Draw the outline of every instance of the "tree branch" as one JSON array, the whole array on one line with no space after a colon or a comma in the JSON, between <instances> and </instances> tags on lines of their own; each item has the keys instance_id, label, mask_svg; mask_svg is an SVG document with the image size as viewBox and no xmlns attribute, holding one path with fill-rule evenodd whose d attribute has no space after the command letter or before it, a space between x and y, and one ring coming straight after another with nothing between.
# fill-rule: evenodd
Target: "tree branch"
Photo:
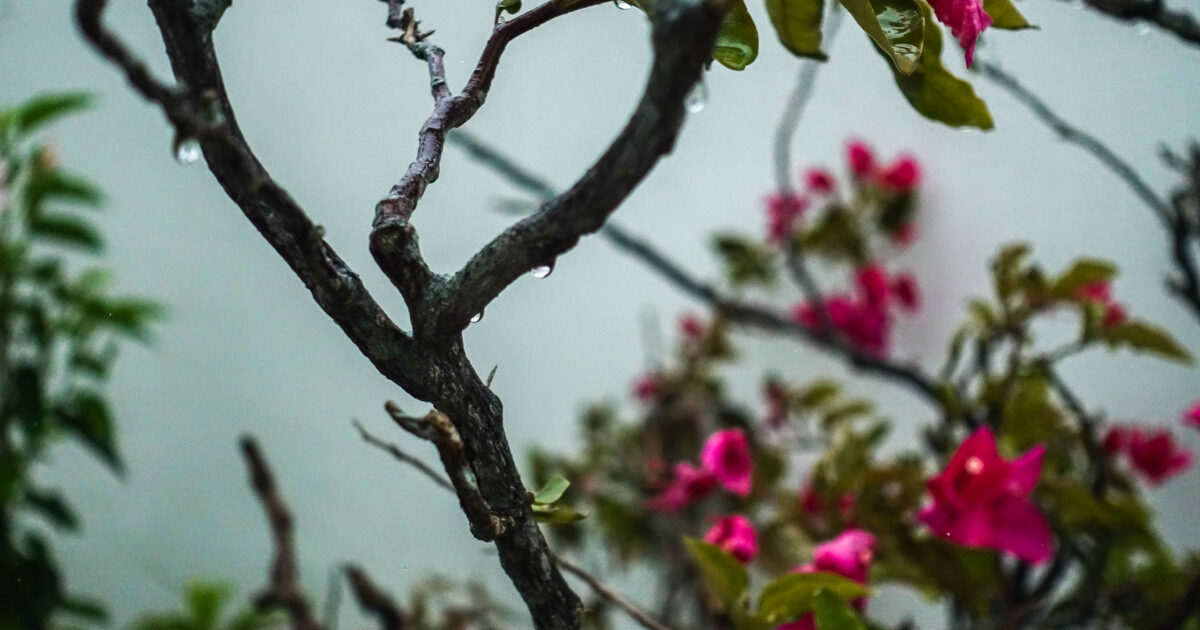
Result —
<instances>
[{"instance_id":1,"label":"tree branch","mask_svg":"<svg viewBox=\"0 0 1200 630\"><path fill-rule=\"evenodd\" d=\"M376 436L368 432L362 424L355 420L352 424L358 431L362 439L369 444L387 452L399 461L412 466L436 484L441 486L445 489L454 492L454 486L435 470L419 459L403 451L393 444L385 442Z\"/></svg>"},{"instance_id":2,"label":"tree branch","mask_svg":"<svg viewBox=\"0 0 1200 630\"><path fill-rule=\"evenodd\" d=\"M1083 0L1087 6L1110 17L1124 21L1149 23L1191 45L1200 46L1200 21L1186 11L1167 8L1163 0Z\"/></svg>"},{"instance_id":3,"label":"tree branch","mask_svg":"<svg viewBox=\"0 0 1200 630\"><path fill-rule=\"evenodd\" d=\"M374 616L378 619L383 630L404 630L406 626L405 616L403 612L393 599L385 592L377 586L367 573L360 566L349 564L344 567L345 574L357 601L360 607Z\"/></svg>"},{"instance_id":4,"label":"tree branch","mask_svg":"<svg viewBox=\"0 0 1200 630\"><path fill-rule=\"evenodd\" d=\"M301 591L294 544L292 539L293 521L291 514L278 491L268 464L255 440L249 436L243 436L239 443L250 475L251 485L267 516L275 546L275 557L269 573L269 584L255 599L255 606L265 611L278 606L285 609L291 621L291 627L296 630L322 630L313 615L312 607Z\"/></svg>"},{"instance_id":5,"label":"tree branch","mask_svg":"<svg viewBox=\"0 0 1200 630\"><path fill-rule=\"evenodd\" d=\"M1057 114L1039 97L1024 86L1012 75L993 62L979 60L973 65L982 75L1009 93L1065 141L1076 145L1089 153L1130 188L1133 193L1147 206L1168 229L1171 223L1169 205L1157 195L1132 166L1097 138L1073 125Z\"/></svg>"},{"instance_id":6,"label":"tree branch","mask_svg":"<svg viewBox=\"0 0 1200 630\"><path fill-rule=\"evenodd\" d=\"M660 159L671 151L685 116L684 99L699 79L704 65L710 60L717 29L728 7L726 0L682 0L674 2L656 2L651 12L654 60L643 96L629 122L608 149L570 189L542 206L538 212L518 221L484 247L454 276L446 290L446 298L436 309L438 328L445 332L460 332L476 314L517 278L537 266L551 264L555 258L573 247L582 236L596 232Z\"/></svg>"}]
</instances>

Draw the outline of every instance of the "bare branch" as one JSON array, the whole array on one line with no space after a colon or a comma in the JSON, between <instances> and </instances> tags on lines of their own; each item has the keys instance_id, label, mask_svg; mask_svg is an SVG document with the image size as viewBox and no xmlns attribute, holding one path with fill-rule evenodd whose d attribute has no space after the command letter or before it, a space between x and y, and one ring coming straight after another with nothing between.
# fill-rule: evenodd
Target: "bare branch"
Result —
<instances>
[{"instance_id":1,"label":"bare branch","mask_svg":"<svg viewBox=\"0 0 1200 630\"><path fill-rule=\"evenodd\" d=\"M295 630L321 630L320 624L316 621L310 604L301 590L294 544L292 539L293 519L276 486L269 466L255 440L249 436L243 436L239 443L250 475L251 485L267 516L275 546L275 557L269 573L269 585L256 597L255 605L262 610L269 610L275 607L284 607Z\"/></svg>"},{"instance_id":2,"label":"bare branch","mask_svg":"<svg viewBox=\"0 0 1200 630\"><path fill-rule=\"evenodd\" d=\"M1097 138L1073 125L1057 114L1039 97L1024 86L1012 75L993 62L977 60L973 67L984 76L1003 89L1025 106L1064 140L1078 146L1090 154L1128 186L1143 203L1152 210L1164 226L1170 227L1170 208L1141 177L1133 167Z\"/></svg>"},{"instance_id":3,"label":"bare branch","mask_svg":"<svg viewBox=\"0 0 1200 630\"><path fill-rule=\"evenodd\" d=\"M353 424L364 441L388 453L398 460L415 468L436 484L442 486L447 490L454 492L454 486L434 469L419 459L401 450L398 446L387 442L368 432L362 424L355 420Z\"/></svg>"},{"instance_id":4,"label":"bare branch","mask_svg":"<svg viewBox=\"0 0 1200 630\"><path fill-rule=\"evenodd\" d=\"M477 482L476 475L467 456L460 434L447 415L432 409L426 416L419 418L406 416L394 402L385 403L385 409L393 420L406 431L435 445L462 508L468 519L472 533L478 540L491 541L502 535L513 526L513 519L493 513Z\"/></svg>"},{"instance_id":5,"label":"bare branch","mask_svg":"<svg viewBox=\"0 0 1200 630\"><path fill-rule=\"evenodd\" d=\"M343 567L350 586L360 607L374 616L378 619L383 630L404 630L406 626L405 616L403 612L393 599L385 592L377 586L367 573L360 566L349 564Z\"/></svg>"},{"instance_id":6,"label":"bare branch","mask_svg":"<svg viewBox=\"0 0 1200 630\"><path fill-rule=\"evenodd\" d=\"M1163 0L1082 0L1087 6L1112 18L1130 22L1142 22L1150 24L1177 37L1188 44L1200 46L1200 22L1187 11L1167 8Z\"/></svg>"},{"instance_id":7,"label":"bare branch","mask_svg":"<svg viewBox=\"0 0 1200 630\"><path fill-rule=\"evenodd\" d=\"M710 60L718 26L728 7L724 0L683 0L676 2L657 2L651 12L654 59L642 98L629 122L606 151L571 188L544 205L539 211L515 223L485 246L454 276L446 290L447 299L435 307L440 331L460 332L469 320L517 278L535 267L552 263L558 256L572 248L582 236L598 231L613 211L645 177L660 158L671 151L685 116L684 98L700 78L704 64Z\"/></svg>"},{"instance_id":8,"label":"bare branch","mask_svg":"<svg viewBox=\"0 0 1200 630\"><path fill-rule=\"evenodd\" d=\"M582 580L599 596L620 608L634 620L648 630L670 630L669 628L650 617L635 605L613 591L609 587L566 557L556 554L555 559L561 568Z\"/></svg>"}]
</instances>

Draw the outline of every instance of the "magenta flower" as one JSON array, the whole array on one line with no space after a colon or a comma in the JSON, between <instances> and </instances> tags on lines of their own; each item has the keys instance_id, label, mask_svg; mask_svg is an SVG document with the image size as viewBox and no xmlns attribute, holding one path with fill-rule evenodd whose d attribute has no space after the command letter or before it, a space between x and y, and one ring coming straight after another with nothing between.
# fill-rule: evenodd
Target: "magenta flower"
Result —
<instances>
[{"instance_id":1,"label":"magenta flower","mask_svg":"<svg viewBox=\"0 0 1200 630\"><path fill-rule=\"evenodd\" d=\"M855 275L855 284L860 295L866 303L874 307L882 308L886 307L890 292L889 279L885 270L878 262L873 262L856 270Z\"/></svg>"},{"instance_id":2,"label":"magenta flower","mask_svg":"<svg viewBox=\"0 0 1200 630\"><path fill-rule=\"evenodd\" d=\"M1171 433L1167 430L1144 431L1140 429L1135 429L1131 432L1128 442L1127 451L1132 467L1151 484L1158 485L1189 468L1192 461L1192 453L1176 443Z\"/></svg>"},{"instance_id":3,"label":"magenta flower","mask_svg":"<svg viewBox=\"0 0 1200 630\"><path fill-rule=\"evenodd\" d=\"M1102 446L1108 456L1113 457L1126 450L1131 441L1133 429L1120 425L1113 425L1108 428L1103 437Z\"/></svg>"},{"instance_id":4,"label":"magenta flower","mask_svg":"<svg viewBox=\"0 0 1200 630\"><path fill-rule=\"evenodd\" d=\"M928 487L934 502L919 512L917 518L938 535L965 546L989 548L1010 553L1031 564L1041 564L1052 556L1052 536L1048 524L1030 497L1041 471L1044 447L1038 446L1012 461L1005 460L998 453L994 436L987 427L979 429L962 443L943 472L929 480Z\"/></svg>"},{"instance_id":5,"label":"magenta flower","mask_svg":"<svg viewBox=\"0 0 1200 630\"><path fill-rule=\"evenodd\" d=\"M893 277L891 284L891 295L894 297L901 308L909 312L914 312L920 308L920 296L915 277L910 273L906 272Z\"/></svg>"},{"instance_id":6,"label":"magenta flower","mask_svg":"<svg viewBox=\"0 0 1200 630\"><path fill-rule=\"evenodd\" d=\"M723 549L743 564L749 563L756 555L758 550L756 531L748 519L740 515L731 515L716 518L713 527L704 535L704 540Z\"/></svg>"},{"instance_id":7,"label":"magenta flower","mask_svg":"<svg viewBox=\"0 0 1200 630\"><path fill-rule=\"evenodd\" d=\"M708 470L695 467L685 462L678 462L674 468L674 477L663 491L646 502L646 506L650 509L667 512L678 512L683 510L693 503L703 498L715 488L717 481L716 477Z\"/></svg>"},{"instance_id":8,"label":"magenta flower","mask_svg":"<svg viewBox=\"0 0 1200 630\"><path fill-rule=\"evenodd\" d=\"M753 461L747 439L742 429L727 429L713 433L704 444L700 456L703 467L713 475L719 483L732 493L744 497L750 495L752 484Z\"/></svg>"},{"instance_id":9,"label":"magenta flower","mask_svg":"<svg viewBox=\"0 0 1200 630\"><path fill-rule=\"evenodd\" d=\"M814 551L813 562L796 569L798 573L827 572L843 576L862 584L866 583L876 544L876 539L871 533L858 529L848 529L833 540L817 546ZM816 630L813 613L808 613L796 621L777 626L776 630ZM866 606L865 598L859 598L850 603L861 612Z\"/></svg>"},{"instance_id":10,"label":"magenta flower","mask_svg":"<svg viewBox=\"0 0 1200 630\"><path fill-rule=\"evenodd\" d=\"M1112 296L1111 284L1108 280L1090 283L1079 288L1075 293L1076 297L1084 301L1100 305L1104 308L1101 318L1100 325L1105 328L1119 325L1128 320L1128 314L1123 305L1115 301Z\"/></svg>"},{"instance_id":11,"label":"magenta flower","mask_svg":"<svg viewBox=\"0 0 1200 630\"><path fill-rule=\"evenodd\" d=\"M1186 425L1200 430L1200 401L1197 401L1194 405L1185 412L1182 417L1182 422Z\"/></svg>"},{"instance_id":12,"label":"magenta flower","mask_svg":"<svg viewBox=\"0 0 1200 630\"><path fill-rule=\"evenodd\" d=\"M658 398L661 393L662 387L660 376L656 373L648 373L638 378L633 385L633 395L640 401L645 404L653 404Z\"/></svg>"},{"instance_id":13,"label":"magenta flower","mask_svg":"<svg viewBox=\"0 0 1200 630\"><path fill-rule=\"evenodd\" d=\"M975 47L978 35L992 23L992 19L983 9L982 0L931 0L930 5L933 9L938 20L950 28L953 35L964 49L965 61L968 68L972 65Z\"/></svg>"},{"instance_id":14,"label":"magenta flower","mask_svg":"<svg viewBox=\"0 0 1200 630\"><path fill-rule=\"evenodd\" d=\"M875 155L868 145L861 141L856 139L850 139L846 145L847 163L852 174L859 179L865 179L873 175L876 167Z\"/></svg>"},{"instance_id":15,"label":"magenta flower","mask_svg":"<svg viewBox=\"0 0 1200 630\"><path fill-rule=\"evenodd\" d=\"M767 197L768 225L768 240L775 243L783 242L790 236L795 222L801 218L808 206L808 198L792 193L785 194L777 192Z\"/></svg>"},{"instance_id":16,"label":"magenta flower","mask_svg":"<svg viewBox=\"0 0 1200 630\"><path fill-rule=\"evenodd\" d=\"M881 186L897 193L911 193L919 185L921 172L919 165L915 158L906 154L899 157L879 173L879 181Z\"/></svg>"},{"instance_id":17,"label":"magenta flower","mask_svg":"<svg viewBox=\"0 0 1200 630\"><path fill-rule=\"evenodd\" d=\"M915 239L917 235L915 226L910 222L897 226L889 235L892 244L901 248L909 246Z\"/></svg>"},{"instance_id":18,"label":"magenta flower","mask_svg":"<svg viewBox=\"0 0 1200 630\"><path fill-rule=\"evenodd\" d=\"M681 317L679 321L679 327L681 335L687 343L695 344L701 341L706 331L705 323L699 317L689 313Z\"/></svg>"},{"instance_id":19,"label":"magenta flower","mask_svg":"<svg viewBox=\"0 0 1200 630\"><path fill-rule=\"evenodd\" d=\"M869 354L876 356L885 356L890 346L891 319L886 311L881 307L843 295L834 295L826 297L825 305L831 324L855 347ZM793 320L807 327L814 328L818 327L822 320L816 307L806 303L793 307L792 314Z\"/></svg>"},{"instance_id":20,"label":"magenta flower","mask_svg":"<svg viewBox=\"0 0 1200 630\"><path fill-rule=\"evenodd\" d=\"M807 170L804 174L804 179L807 190L817 195L826 195L832 192L835 186L835 179L832 173L825 169L813 167Z\"/></svg>"}]
</instances>

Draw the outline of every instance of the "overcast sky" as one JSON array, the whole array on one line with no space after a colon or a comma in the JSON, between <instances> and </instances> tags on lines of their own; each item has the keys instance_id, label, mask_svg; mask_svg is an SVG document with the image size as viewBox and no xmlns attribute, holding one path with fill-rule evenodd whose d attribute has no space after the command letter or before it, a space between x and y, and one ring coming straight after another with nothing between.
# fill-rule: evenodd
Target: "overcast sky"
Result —
<instances>
[{"instance_id":1,"label":"overcast sky","mask_svg":"<svg viewBox=\"0 0 1200 630\"><path fill-rule=\"evenodd\" d=\"M235 442L243 431L259 436L295 513L305 583L323 593L328 571L344 560L360 560L393 591L432 571L485 578L505 597L513 596L493 556L471 538L456 504L427 482L362 444L350 426L354 417L434 462L431 449L391 430L381 410L389 398L414 411L422 408L370 368L200 165L181 166L171 158L171 134L160 112L131 95L122 78L81 44L64 0L0 0L0 103L11 103L43 90L86 89L99 95L96 109L59 127L52 136L65 164L94 178L109 196L102 223L121 289L161 299L171 312L152 347L125 350L111 386L129 475L119 482L78 451L60 450L45 477L64 486L85 517L84 536L60 544L72 586L108 601L121 622L140 610L172 604L183 581L195 576L229 578L245 591L261 585L269 556L267 529L248 489ZM1193 352L1200 352L1200 329L1161 289L1168 263L1163 236L1134 196L1087 155L1059 141L1005 94L980 79L975 82L997 121L994 133L959 132L913 114L867 39L848 23L834 45L795 145L796 163L840 166L842 142L851 135L867 139L886 157L909 149L926 167L919 241L903 259L922 279L927 309L900 327L896 354L936 364L969 296L983 291L989 257L1004 241L1027 239L1050 269L1082 254L1115 258L1124 267L1115 292L1137 314L1171 327ZM400 321L403 303L373 265L366 246L373 206L413 158L416 133L430 109L425 68L387 38L379 1L240 1L227 12L216 37L230 93L245 132L264 164L326 230L330 241ZM574 444L577 413L584 401L625 397L630 380L649 363L640 331L649 312L665 327L693 304L630 259L594 238L561 259L550 279L520 279L466 333L469 353L481 373L498 364L495 389L504 398L509 436L518 454L531 444L563 450ZM1068 118L1105 139L1161 191L1174 183L1155 150L1196 136L1200 110L1200 49L1050 0L1024 0L1018 6L1042 30L986 33L980 57L1001 61ZM469 125L560 185L572 182L615 135L636 102L650 56L641 13L605 5L553 22L510 45L486 105ZM762 229L761 199L769 188L772 130L799 66L766 29L758 62L739 74L716 67L708 75L709 106L687 121L677 148L615 216L705 276L716 275L706 237L719 228ZM512 219L494 213L496 199L517 194L496 177L449 148L437 183L428 190L415 219L426 256L436 269L450 272ZM1170 425L1200 393L1197 369L1102 353L1067 366L1079 391L1111 417ZM416 0L418 15L444 48L450 86L460 87L490 31L490 3ZM753 378L767 368L800 378L838 368L799 345L747 338L749 369L731 375L748 403L756 400ZM1193 469L1186 479L1150 493L1172 542L1200 545L1194 522L1200 487ZM165 78L169 73L152 17L144 3L116 0L107 21ZM880 402L905 435L932 418L923 404L890 384L859 378L853 389ZM916 608L916 595L890 593L873 608L893 618ZM756 21L767 26L762 6L751 2Z\"/></svg>"}]
</instances>

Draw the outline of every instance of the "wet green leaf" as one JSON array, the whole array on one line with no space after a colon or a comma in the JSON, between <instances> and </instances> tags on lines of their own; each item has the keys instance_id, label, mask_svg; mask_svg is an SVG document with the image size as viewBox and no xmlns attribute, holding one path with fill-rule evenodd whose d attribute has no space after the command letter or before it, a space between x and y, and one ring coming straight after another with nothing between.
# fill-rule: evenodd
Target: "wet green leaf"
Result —
<instances>
[{"instance_id":1,"label":"wet green leaf","mask_svg":"<svg viewBox=\"0 0 1200 630\"><path fill-rule=\"evenodd\" d=\"M713 58L726 67L735 70L742 70L757 58L759 41L758 31L745 5L743 0L733 0L732 5L723 22L718 33Z\"/></svg>"},{"instance_id":2,"label":"wet green leaf","mask_svg":"<svg viewBox=\"0 0 1200 630\"><path fill-rule=\"evenodd\" d=\"M758 614L770 623L777 624L793 621L811 610L818 593L826 592L836 599L849 599L867 595L867 589L862 585L842 576L825 572L816 573L792 573L779 578L764 587L759 599Z\"/></svg>"},{"instance_id":3,"label":"wet green leaf","mask_svg":"<svg viewBox=\"0 0 1200 630\"><path fill-rule=\"evenodd\" d=\"M940 58L942 50L942 31L935 24L931 10L922 3L920 9L929 28L924 28L923 45L919 61L914 69L907 73L894 68L894 78L902 93L915 110L927 118L955 127L972 127L984 130L992 129L994 124L987 106L975 93L971 84L952 75L942 64Z\"/></svg>"},{"instance_id":4,"label":"wet green leaf","mask_svg":"<svg viewBox=\"0 0 1200 630\"><path fill-rule=\"evenodd\" d=\"M700 571L712 595L730 611L734 610L745 594L748 586L748 576L744 567L734 558L723 549L694 538L685 538L684 543Z\"/></svg>"},{"instance_id":5,"label":"wet green leaf","mask_svg":"<svg viewBox=\"0 0 1200 630\"><path fill-rule=\"evenodd\" d=\"M814 610L817 630L866 630L865 626L856 612L842 599L827 590L823 590L817 594L814 600Z\"/></svg>"},{"instance_id":6,"label":"wet green leaf","mask_svg":"<svg viewBox=\"0 0 1200 630\"><path fill-rule=\"evenodd\" d=\"M881 52L893 62L895 70L902 75L909 75L917 70L921 60L923 47L928 45L927 31L937 31L936 27L926 29L926 22L933 23L929 18L923 15L919 4L914 0L838 0L876 45Z\"/></svg>"},{"instance_id":7,"label":"wet green leaf","mask_svg":"<svg viewBox=\"0 0 1200 630\"><path fill-rule=\"evenodd\" d=\"M71 93L45 94L33 98L12 109L0 113L0 133L10 133L16 138L28 134L61 117L89 106L92 100L89 94L78 92Z\"/></svg>"},{"instance_id":8,"label":"wet green leaf","mask_svg":"<svg viewBox=\"0 0 1200 630\"><path fill-rule=\"evenodd\" d=\"M1011 0L983 0L984 11L994 20L990 27L1007 30L1038 29L1038 27L1030 24L1019 11Z\"/></svg>"},{"instance_id":9,"label":"wet green leaf","mask_svg":"<svg viewBox=\"0 0 1200 630\"><path fill-rule=\"evenodd\" d=\"M587 518L588 514L580 512L570 506L560 505L555 505L533 504L532 509L535 518L538 522L552 524L560 524L573 523Z\"/></svg>"},{"instance_id":10,"label":"wet green leaf","mask_svg":"<svg viewBox=\"0 0 1200 630\"><path fill-rule=\"evenodd\" d=\"M559 500L571 484L564 476L555 474L535 494L533 500L535 504L547 505L552 504Z\"/></svg>"},{"instance_id":11,"label":"wet green leaf","mask_svg":"<svg viewBox=\"0 0 1200 630\"><path fill-rule=\"evenodd\" d=\"M824 0L766 0L765 4L772 25L781 43L796 56L827 60L827 55L821 50L822 38L821 26L824 4Z\"/></svg>"},{"instance_id":12,"label":"wet green leaf","mask_svg":"<svg viewBox=\"0 0 1200 630\"><path fill-rule=\"evenodd\" d=\"M495 13L495 21L498 22L502 13L516 14L521 8L522 4L522 0L498 0Z\"/></svg>"}]
</instances>

